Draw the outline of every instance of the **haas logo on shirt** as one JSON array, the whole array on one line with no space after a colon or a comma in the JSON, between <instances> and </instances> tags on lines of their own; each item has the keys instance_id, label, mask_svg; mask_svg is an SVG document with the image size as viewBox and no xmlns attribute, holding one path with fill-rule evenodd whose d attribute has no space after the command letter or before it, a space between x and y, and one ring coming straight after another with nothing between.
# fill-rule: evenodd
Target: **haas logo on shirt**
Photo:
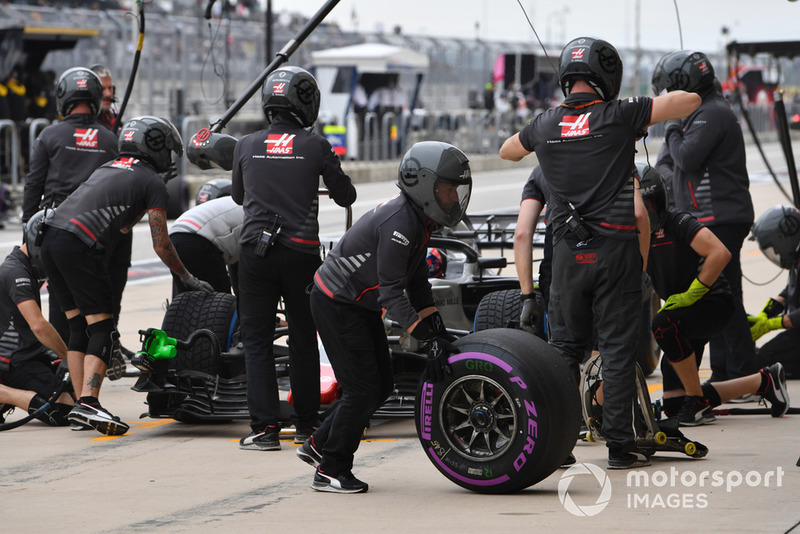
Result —
<instances>
[{"instance_id":1,"label":"haas logo on shirt","mask_svg":"<svg viewBox=\"0 0 800 534\"><path fill-rule=\"evenodd\" d=\"M91 128L85 129L77 128L74 134L76 141L76 147L93 148L98 148L98 129Z\"/></svg>"},{"instance_id":2,"label":"haas logo on shirt","mask_svg":"<svg viewBox=\"0 0 800 534\"><path fill-rule=\"evenodd\" d=\"M138 159L131 157L120 157L111 164L111 167L124 169L128 170L132 170L131 167L134 164L138 162Z\"/></svg>"},{"instance_id":3,"label":"haas logo on shirt","mask_svg":"<svg viewBox=\"0 0 800 534\"><path fill-rule=\"evenodd\" d=\"M292 154L293 148L293 140L296 134L269 134L265 142L267 145L266 154L279 154L283 155Z\"/></svg>"},{"instance_id":4,"label":"haas logo on shirt","mask_svg":"<svg viewBox=\"0 0 800 534\"><path fill-rule=\"evenodd\" d=\"M572 137L583 136L589 134L589 118L591 112L582 115L574 116L564 116L562 121L558 125L562 127L561 133L561 137Z\"/></svg>"}]
</instances>

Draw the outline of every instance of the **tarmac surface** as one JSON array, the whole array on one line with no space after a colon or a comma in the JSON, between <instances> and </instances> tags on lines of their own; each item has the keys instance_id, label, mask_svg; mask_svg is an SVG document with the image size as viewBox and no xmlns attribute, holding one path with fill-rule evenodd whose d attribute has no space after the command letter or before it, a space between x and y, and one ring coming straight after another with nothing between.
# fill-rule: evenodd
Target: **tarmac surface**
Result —
<instances>
[{"instance_id":1,"label":"tarmac surface","mask_svg":"<svg viewBox=\"0 0 800 534\"><path fill-rule=\"evenodd\" d=\"M680 454L657 453L651 466L635 471L606 470L606 447L579 441L574 450L581 471L560 469L533 487L513 495L479 495L458 487L440 475L421 450L412 420L374 422L357 452L354 474L371 485L368 493L348 496L317 493L310 488L314 470L297 458L289 434L280 452L239 451L237 441L250 431L246 421L209 425L194 425L139 417L146 412L145 395L131 390L135 377L103 382L102 404L132 426L127 435L116 437L49 427L36 421L0 435L4 456L0 466L0 485L6 510L0 517L0 532L239 532L278 531L301 532L498 532L646 532L800 532L800 466L800 416L723 415L713 424L685 430L687 436L710 447L707 458L692 459ZM125 292L120 329L125 346L137 349L138 329L160 326L171 283L166 275L133 279ZM746 242L742 255L746 309L756 311L785 285L786 275L762 256L754 242ZM769 179L754 179L751 189L757 214L786 200ZM660 372L647 378L654 400L660 397ZM794 405L800 405L800 382L788 383ZM707 356L701 378L709 376ZM756 408L756 403L735 406ZM22 415L18 409L10 421Z\"/></svg>"}]
</instances>

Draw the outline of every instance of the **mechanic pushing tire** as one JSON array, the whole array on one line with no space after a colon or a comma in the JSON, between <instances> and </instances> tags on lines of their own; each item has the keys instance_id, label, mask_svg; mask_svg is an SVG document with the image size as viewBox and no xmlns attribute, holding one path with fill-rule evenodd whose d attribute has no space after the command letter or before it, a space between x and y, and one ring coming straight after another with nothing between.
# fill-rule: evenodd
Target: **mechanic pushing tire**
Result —
<instances>
[{"instance_id":1,"label":"mechanic pushing tire","mask_svg":"<svg viewBox=\"0 0 800 534\"><path fill-rule=\"evenodd\" d=\"M511 329L493 329L473 333L453 343L461 352L450 357L448 361L452 372L442 382L431 384L424 380L420 382L415 403L415 418L418 435L426 455L441 473L457 485L476 492L496 494L516 492L543 480L558 468L573 448L579 430L580 404L578 390L564 361L546 342L523 331Z\"/></svg>"}]
</instances>

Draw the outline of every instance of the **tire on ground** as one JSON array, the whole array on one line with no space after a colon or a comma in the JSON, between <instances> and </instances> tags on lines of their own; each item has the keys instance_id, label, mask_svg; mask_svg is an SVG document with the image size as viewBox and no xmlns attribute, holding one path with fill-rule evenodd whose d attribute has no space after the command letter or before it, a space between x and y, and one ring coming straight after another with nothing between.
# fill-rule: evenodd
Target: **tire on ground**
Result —
<instances>
[{"instance_id":1,"label":"tire on ground","mask_svg":"<svg viewBox=\"0 0 800 534\"><path fill-rule=\"evenodd\" d=\"M443 475L457 485L476 492L496 494L516 492L543 480L560 466L573 448L579 431L580 403L578 388L562 358L544 341L523 331L505 328L475 332L454 343L463 352L448 358L452 373L435 385L421 379L415 403L415 420L419 439L428 458Z\"/></svg>"},{"instance_id":2,"label":"tire on ground","mask_svg":"<svg viewBox=\"0 0 800 534\"><path fill-rule=\"evenodd\" d=\"M192 291L179 294L168 307L161 328L171 337L184 341L195 331L202 328L212 331L217 338L221 351L227 350L230 336L236 321L235 298L232 294ZM190 349L178 349L175 361L175 369L197 371L215 375L221 371L221 360L218 354L213 350L211 341L203 337L198 337Z\"/></svg>"}]
</instances>

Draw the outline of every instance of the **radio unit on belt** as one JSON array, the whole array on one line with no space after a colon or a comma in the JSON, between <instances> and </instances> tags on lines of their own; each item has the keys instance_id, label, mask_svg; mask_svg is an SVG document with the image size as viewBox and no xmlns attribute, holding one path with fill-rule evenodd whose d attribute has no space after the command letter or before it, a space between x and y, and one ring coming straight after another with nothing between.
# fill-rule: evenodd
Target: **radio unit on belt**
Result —
<instances>
[{"instance_id":1,"label":"radio unit on belt","mask_svg":"<svg viewBox=\"0 0 800 534\"><path fill-rule=\"evenodd\" d=\"M267 224L262 232L260 237L256 244L255 253L260 257L264 257L269 249L275 242L282 226L282 216L275 214L271 216L271 222Z\"/></svg>"}]
</instances>

